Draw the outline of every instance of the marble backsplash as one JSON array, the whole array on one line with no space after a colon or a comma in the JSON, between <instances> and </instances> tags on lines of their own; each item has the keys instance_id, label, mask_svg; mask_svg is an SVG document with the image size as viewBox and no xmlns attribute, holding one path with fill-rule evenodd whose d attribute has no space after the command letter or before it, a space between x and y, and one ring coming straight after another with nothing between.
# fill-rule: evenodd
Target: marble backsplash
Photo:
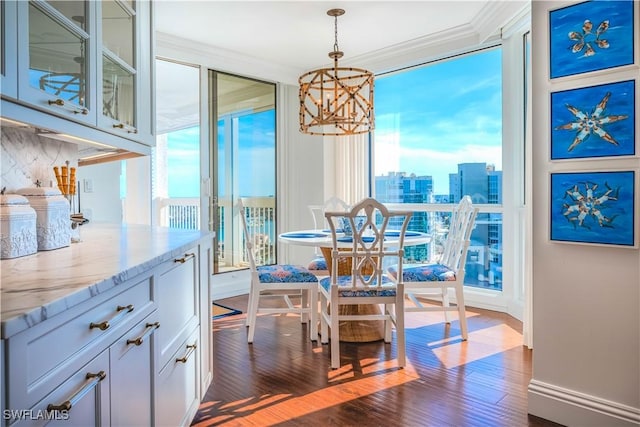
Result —
<instances>
[{"instance_id":1,"label":"marble backsplash","mask_svg":"<svg viewBox=\"0 0 640 427\"><path fill-rule=\"evenodd\" d=\"M53 170L53 166L63 166L67 160L70 166L77 167L78 148L75 144L39 136L31 129L8 127L0 128L1 136L1 152L0 156L1 168L0 187L6 187L6 193L11 193L20 188L34 186L38 179L44 186L58 187Z\"/></svg>"}]
</instances>

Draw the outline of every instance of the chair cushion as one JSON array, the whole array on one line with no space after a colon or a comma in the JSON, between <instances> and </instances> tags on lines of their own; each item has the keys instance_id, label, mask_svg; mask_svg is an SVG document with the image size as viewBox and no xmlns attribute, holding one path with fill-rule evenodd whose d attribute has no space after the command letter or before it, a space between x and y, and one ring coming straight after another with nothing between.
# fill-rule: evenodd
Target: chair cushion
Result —
<instances>
[{"instance_id":1,"label":"chair cushion","mask_svg":"<svg viewBox=\"0 0 640 427\"><path fill-rule=\"evenodd\" d=\"M314 275L307 269L302 266L282 264L258 266L257 269L258 275L260 283L283 283L306 282L317 282L317 277Z\"/></svg>"},{"instance_id":2,"label":"chair cushion","mask_svg":"<svg viewBox=\"0 0 640 427\"><path fill-rule=\"evenodd\" d=\"M326 261L324 257L317 257L319 258L315 258L308 264L307 269L310 270L328 270L328 267Z\"/></svg>"},{"instance_id":3,"label":"chair cushion","mask_svg":"<svg viewBox=\"0 0 640 427\"><path fill-rule=\"evenodd\" d=\"M403 266L403 281L406 282L448 281L456 281L456 273L444 265L437 263L431 263L433 264L415 265L411 265ZM397 271L397 266L391 266L387 269L391 276L396 277Z\"/></svg>"},{"instance_id":4,"label":"chair cushion","mask_svg":"<svg viewBox=\"0 0 640 427\"><path fill-rule=\"evenodd\" d=\"M351 286L351 276L338 276L337 281L339 288L339 297L356 297L379 296L396 296L396 288L383 287L385 285L394 285L393 281L389 278L385 276L382 277L383 285L382 289L375 287L377 280L374 280L371 288L367 289L362 288L354 289ZM331 277L325 277L320 280L320 284L325 290L329 291L331 284ZM366 281L371 276L363 276Z\"/></svg>"}]
</instances>

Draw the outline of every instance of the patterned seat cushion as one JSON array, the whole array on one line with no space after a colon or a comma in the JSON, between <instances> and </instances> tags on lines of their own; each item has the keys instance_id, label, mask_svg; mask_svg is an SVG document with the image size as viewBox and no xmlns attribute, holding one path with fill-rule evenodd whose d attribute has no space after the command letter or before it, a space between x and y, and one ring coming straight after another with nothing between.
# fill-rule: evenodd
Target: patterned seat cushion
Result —
<instances>
[{"instance_id":1,"label":"patterned seat cushion","mask_svg":"<svg viewBox=\"0 0 640 427\"><path fill-rule=\"evenodd\" d=\"M403 281L406 282L448 281L455 281L456 277L455 273L447 267L438 263L434 263L432 264L427 264L414 266L414 265L403 267ZM397 266L389 267L388 271L391 276L396 277L397 271Z\"/></svg>"},{"instance_id":2,"label":"patterned seat cushion","mask_svg":"<svg viewBox=\"0 0 640 427\"><path fill-rule=\"evenodd\" d=\"M395 296L396 292L395 288L384 287L384 285L394 285L393 281L384 275L382 279L383 283L383 288L376 288L376 280L374 280L372 285L373 287L368 289L360 288L354 290L351 286L351 276L338 276L337 280L339 288L339 297L346 297L389 296ZM324 289L328 291L331 285L331 277L325 277L320 280L320 284ZM366 281L371 276L364 276Z\"/></svg>"},{"instance_id":3,"label":"patterned seat cushion","mask_svg":"<svg viewBox=\"0 0 640 427\"><path fill-rule=\"evenodd\" d=\"M307 269L312 270L328 270L328 267L326 261L324 257L318 257L316 258L315 258L308 264Z\"/></svg>"},{"instance_id":4,"label":"patterned seat cushion","mask_svg":"<svg viewBox=\"0 0 640 427\"><path fill-rule=\"evenodd\" d=\"M288 265L274 265L258 266L257 269L259 279L261 283L282 283L305 282L317 282L317 277L314 275L307 269L302 266L294 265Z\"/></svg>"}]
</instances>

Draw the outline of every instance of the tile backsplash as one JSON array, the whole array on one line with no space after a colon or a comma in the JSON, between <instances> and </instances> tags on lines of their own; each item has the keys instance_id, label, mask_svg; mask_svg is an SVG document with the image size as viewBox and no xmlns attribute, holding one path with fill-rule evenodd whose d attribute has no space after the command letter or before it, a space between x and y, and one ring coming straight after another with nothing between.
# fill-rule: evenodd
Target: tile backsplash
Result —
<instances>
[{"instance_id":1,"label":"tile backsplash","mask_svg":"<svg viewBox=\"0 0 640 427\"><path fill-rule=\"evenodd\" d=\"M1 135L1 153L0 157L1 165L1 174L0 187L6 187L6 192L11 193L20 188L34 186L38 179L44 186L58 187L53 170L53 166L62 166L69 160L69 166L77 167L78 148L75 144L39 136L34 130L10 127L4 127L0 129Z\"/></svg>"}]
</instances>

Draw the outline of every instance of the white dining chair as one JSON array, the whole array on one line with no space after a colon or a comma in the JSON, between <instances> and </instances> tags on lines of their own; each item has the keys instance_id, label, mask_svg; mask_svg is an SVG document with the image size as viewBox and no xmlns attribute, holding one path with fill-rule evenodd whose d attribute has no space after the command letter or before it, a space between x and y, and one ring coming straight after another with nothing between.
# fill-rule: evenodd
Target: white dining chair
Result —
<instances>
[{"instance_id":1,"label":"white dining chair","mask_svg":"<svg viewBox=\"0 0 640 427\"><path fill-rule=\"evenodd\" d=\"M366 198L354 206L347 212L325 212L332 235L331 262L331 276L320 279L320 325L321 343L325 344L330 342L331 368L335 369L340 367L340 324L344 322L384 321L384 341L390 343L392 339L392 325L396 328L397 363L400 368L406 365L404 314L404 289L402 279L402 261L404 254L404 237L412 212L390 211L382 204L373 198ZM399 237L393 248L385 246L385 232L391 221L399 230L394 230ZM351 222L352 236L345 236L337 227L335 220L344 216ZM386 274L383 266L389 258L399 266L398 280ZM369 309L369 306L384 305L383 311ZM356 226L363 217L362 226Z\"/></svg>"},{"instance_id":2,"label":"white dining chair","mask_svg":"<svg viewBox=\"0 0 640 427\"><path fill-rule=\"evenodd\" d=\"M309 322L309 332L311 341L317 341L318 333L318 278L303 266L286 264L257 265L255 254L261 252L261 235L252 232L254 228L249 226L247 222L247 212L240 198L237 204L237 211L240 216L243 229L245 251L249 263L251 274L251 279L246 322L248 329L247 342L253 344L258 313L277 313L281 314L294 313L300 314L302 324ZM273 305L264 306L260 303L263 298L279 298L285 303L278 306ZM295 303L292 298L301 300L299 304Z\"/></svg>"},{"instance_id":3,"label":"white dining chair","mask_svg":"<svg viewBox=\"0 0 640 427\"><path fill-rule=\"evenodd\" d=\"M324 214L327 211L346 211L349 209L349 205L343 200L335 196L333 196L325 201L323 205L309 205L308 208L312 216L314 225L314 229L318 230L323 229L327 230L329 226L326 221ZM315 247L314 250L314 256L311 261L307 264L307 268L317 276L325 276L329 275L328 264L319 247Z\"/></svg>"},{"instance_id":4,"label":"white dining chair","mask_svg":"<svg viewBox=\"0 0 640 427\"><path fill-rule=\"evenodd\" d=\"M479 209L473 206L470 196L464 196L452 212L448 234L445 241L443 252L438 262L415 265L405 263L402 274L398 269L398 265L389 267L389 273L395 277L402 275L404 283L404 291L407 297L412 301L413 305L405 305L405 312L419 312L440 311L444 312L445 322L449 324L451 320L448 313L454 311L458 312L462 340L468 340L468 331L464 298L464 290L465 266L471 233L474 227L477 214ZM456 300L456 306L450 306L449 290L454 289ZM428 299L435 304L425 305L421 299Z\"/></svg>"}]
</instances>

